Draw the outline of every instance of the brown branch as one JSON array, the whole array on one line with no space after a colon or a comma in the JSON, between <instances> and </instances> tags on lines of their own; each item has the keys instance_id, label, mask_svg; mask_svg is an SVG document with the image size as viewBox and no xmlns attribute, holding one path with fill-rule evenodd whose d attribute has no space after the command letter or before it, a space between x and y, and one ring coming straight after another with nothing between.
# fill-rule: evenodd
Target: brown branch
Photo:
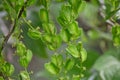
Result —
<instances>
[{"instance_id":1,"label":"brown branch","mask_svg":"<svg viewBox=\"0 0 120 80\"><path fill-rule=\"evenodd\" d=\"M23 5L18 14L18 16L15 20L13 26L7 36L6 35L3 41L0 49L0 54L2 52L4 48L10 37L14 31L16 27L17 21L18 20L19 20L26 7L29 0L26 0L25 5Z\"/></svg>"}]
</instances>

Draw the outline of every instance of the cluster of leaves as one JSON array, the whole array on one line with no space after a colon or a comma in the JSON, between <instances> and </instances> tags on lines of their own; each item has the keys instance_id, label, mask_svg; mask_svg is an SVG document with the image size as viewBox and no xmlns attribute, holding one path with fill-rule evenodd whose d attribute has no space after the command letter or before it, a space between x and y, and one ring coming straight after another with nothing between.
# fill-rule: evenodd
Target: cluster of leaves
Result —
<instances>
[{"instance_id":1,"label":"cluster of leaves","mask_svg":"<svg viewBox=\"0 0 120 80\"><path fill-rule=\"evenodd\" d=\"M45 64L45 68L51 73L55 75L56 75L57 79L62 80L70 80L71 77L68 74L69 71L73 69L73 66L77 65L77 63L75 63L74 58L78 59L79 61L80 59L80 64L86 60L86 58L87 54L85 50L82 46L80 42L78 45L72 43L72 42L76 43L76 41L79 37L81 34L81 30L78 26L78 24L75 20L78 16L78 15L81 10L81 9L85 4L85 2L80 0L79 2L79 0L75 0L75 1L70 0L64 4L63 5L61 9L59 14L58 21L62 27L61 28L60 32L57 35L58 36L54 38L55 34L56 35L54 27L55 26L53 26L49 24L48 25L47 27L45 23L43 23L43 28L48 35L49 33L49 42L48 41L46 40L43 41L47 42L46 41L48 42L47 44L48 48L52 50L56 50L58 48L62 41L66 43L67 45L68 43L68 48L67 46L66 51L68 52L65 59L64 57L63 59L63 57L65 54L62 54L55 52L51 58L51 61L50 62ZM82 73L78 73L80 74L73 74L72 77L73 80L78 80L82 77ZM82 72L82 66L81 66L79 68ZM51 47L48 46L48 45L50 42L50 45ZM49 26L51 30L47 30L49 29ZM62 74L64 73L65 75ZM46 20L48 20L47 18ZM40 12L41 14L41 11ZM70 56L71 55L73 56Z\"/></svg>"},{"instance_id":2,"label":"cluster of leaves","mask_svg":"<svg viewBox=\"0 0 120 80\"><path fill-rule=\"evenodd\" d=\"M5 77L9 77L13 74L14 70L14 66L6 61L4 59L1 54L0 59L0 72L2 75L1 77L0 75L0 80L4 80Z\"/></svg>"},{"instance_id":3,"label":"cluster of leaves","mask_svg":"<svg viewBox=\"0 0 120 80\"><path fill-rule=\"evenodd\" d=\"M27 49L23 43L21 42L20 41L17 45L17 47L16 52L19 57L20 57L19 60L19 64L26 69L27 69L28 66L32 58L32 54L31 50L28 49L27 51ZM20 74L20 80L26 80L24 79L30 80L29 73L25 70L26 71L21 71Z\"/></svg>"},{"instance_id":4,"label":"cluster of leaves","mask_svg":"<svg viewBox=\"0 0 120 80\"><path fill-rule=\"evenodd\" d=\"M78 80L83 76L82 73L83 68L82 63L83 62L85 61L87 57L87 53L85 49L83 47L81 42L78 43L77 41L80 37L82 31L81 30L79 27L77 22L75 21L79 14L85 6L85 2L80 0L74 0L76 1L71 0L67 1L62 7L59 14L58 21L62 27L61 26L60 32L57 30L54 24L49 18L49 8L50 2L46 0L41 0L41 4L42 8L40 9L40 13L39 15L41 19L42 25L42 29L41 33L39 28L33 28L26 20L26 22L30 27L28 31L28 36L32 38L33 39L41 39L46 46L51 50L55 52L54 53L51 58L49 62L45 64L45 68L58 79L63 80L70 80L71 76L68 75L69 71L72 70L75 65L80 66L77 68L81 71L80 72L79 74L72 74L72 79L74 80ZM63 41L64 42L67 44L67 47L64 55L62 52L58 53L57 50L57 48L59 48ZM78 64L74 61L76 59L81 61ZM66 55L66 58L63 57ZM65 75L62 74L64 73Z\"/></svg>"},{"instance_id":5,"label":"cluster of leaves","mask_svg":"<svg viewBox=\"0 0 120 80\"><path fill-rule=\"evenodd\" d=\"M60 0L56 0L59 1L64 1L62 6L59 12L59 17L58 15L57 20L60 25L60 30L58 30L56 26L52 20L50 18L50 9L51 0L43 0L37 1L40 3L40 7L39 14L41 24L41 28L39 27L34 28L31 24L30 22L25 19L26 15L26 7L31 5L31 4L35 2L35 0L17 0L19 1L13 0L3 0L3 5L6 10L13 25L13 27L9 34L5 37L2 42L2 46L0 50L2 52L5 43L7 42L11 35L14 37L16 42L14 43L14 47L16 47L16 54L19 58L19 64L26 70L20 72L19 77L18 75L19 80L30 80L29 71L28 73L27 68L32 58L32 51L26 47L22 41L21 40L21 29L20 25L22 20L29 26L28 29L27 33L30 38L36 40L41 40L47 47L49 49L53 51L53 53L51 57L49 62L44 65L46 70L56 79L59 80L79 80L83 78L84 74L83 72L87 69L83 65L86 60L88 61L88 62L92 60L90 59L87 60L87 53L85 49L81 40L82 29L78 26L78 22L76 20L79 16L79 15L82 11L86 5L86 2L82 0L66 0L68 1ZM116 79L114 80L119 80L119 73L120 67L119 57L116 58L117 55L106 54L97 59L93 66L92 69L93 69L97 70L99 75L95 76L93 75L95 80L103 79L104 80L111 80ZM120 10L120 5L119 0L104 0L104 4L103 8L106 7L100 11L104 13L103 18L112 22L112 27L113 41L115 46L119 46L120 44L120 28L119 24L115 23L118 18L119 17L115 14ZM11 77L15 70L14 66L5 60L1 52L0 59L0 80L9 80L14 79ZM90 30L88 34L88 36L93 38L95 40L101 36L102 35L97 33L97 31L91 30ZM60 51L58 49L62 44L66 45L65 49L64 49ZM99 2L101 1L92 0L91 1L100 3ZM88 58L94 57L90 55L94 54L93 53L88 56Z\"/></svg>"},{"instance_id":6,"label":"cluster of leaves","mask_svg":"<svg viewBox=\"0 0 120 80\"><path fill-rule=\"evenodd\" d=\"M116 12L120 10L119 4L119 0L105 0L105 8L106 6L105 12L106 16L105 14L105 19L110 19L112 17L116 18L115 14L118 13Z\"/></svg>"},{"instance_id":7,"label":"cluster of leaves","mask_svg":"<svg viewBox=\"0 0 120 80\"><path fill-rule=\"evenodd\" d=\"M30 80L29 74L26 70L28 66L28 65L30 62L32 58L32 52L31 51L26 49L25 45L21 42L17 44L16 54L20 57L19 60L20 65L25 68L25 71L21 71L18 77L20 80L26 80L24 79ZM15 70L14 66L8 62L6 60L5 62L4 56L1 55L0 58L0 64L1 62L0 67L0 72L2 75L1 77L0 75L0 79L3 80L8 79L9 80L13 78L10 78L14 72Z\"/></svg>"},{"instance_id":8,"label":"cluster of leaves","mask_svg":"<svg viewBox=\"0 0 120 80\"><path fill-rule=\"evenodd\" d=\"M1 72L0 80L10 80L14 78L11 77L15 70L14 66L5 60L5 59L2 53L4 53L3 50L4 46L5 48L5 42L6 44L11 36L14 37L14 38L16 42L14 43L13 44L14 47L16 47L16 55L20 56L19 57L19 63L25 70L20 72L20 73L17 79L19 78L19 80L30 80L29 73L28 71L27 73L27 68L32 58L32 54L31 50L27 49L24 44L20 40L22 36L21 35L20 20L18 20L22 17L25 17L25 12L26 14L25 8L30 5L33 1L31 0L30 1L26 0L27 1L22 0L18 1L14 0L10 1L11 0L6 0L2 1L3 5L9 16L8 16L13 25L10 32L9 32L7 36L6 35L2 43L0 58L0 74Z\"/></svg>"}]
</instances>

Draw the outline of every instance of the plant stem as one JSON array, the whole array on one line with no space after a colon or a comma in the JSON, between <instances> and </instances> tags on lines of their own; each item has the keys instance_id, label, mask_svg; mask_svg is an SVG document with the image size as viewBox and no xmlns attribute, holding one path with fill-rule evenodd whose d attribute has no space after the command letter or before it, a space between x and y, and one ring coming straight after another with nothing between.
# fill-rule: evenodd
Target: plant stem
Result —
<instances>
[{"instance_id":1,"label":"plant stem","mask_svg":"<svg viewBox=\"0 0 120 80\"><path fill-rule=\"evenodd\" d=\"M4 39L1 46L0 50L0 54L2 52L4 48L10 37L14 31L16 27L17 22L21 16L25 9L27 5L27 2L30 0L26 0L25 5L22 6L18 14L18 16L14 21L14 22L13 26L8 34Z\"/></svg>"},{"instance_id":2,"label":"plant stem","mask_svg":"<svg viewBox=\"0 0 120 80\"><path fill-rule=\"evenodd\" d=\"M28 26L32 29L34 29L32 25L24 18L23 19Z\"/></svg>"}]
</instances>

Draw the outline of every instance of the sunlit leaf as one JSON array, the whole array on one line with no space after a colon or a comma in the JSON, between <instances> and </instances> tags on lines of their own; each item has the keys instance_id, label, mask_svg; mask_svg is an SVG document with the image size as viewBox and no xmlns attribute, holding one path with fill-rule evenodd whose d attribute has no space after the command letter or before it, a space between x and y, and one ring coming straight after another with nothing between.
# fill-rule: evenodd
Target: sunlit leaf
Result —
<instances>
[{"instance_id":1,"label":"sunlit leaf","mask_svg":"<svg viewBox=\"0 0 120 80\"><path fill-rule=\"evenodd\" d=\"M66 50L74 57L77 58L81 57L80 56L80 54L77 49L76 45L71 44L71 46L70 44Z\"/></svg>"},{"instance_id":2,"label":"sunlit leaf","mask_svg":"<svg viewBox=\"0 0 120 80\"><path fill-rule=\"evenodd\" d=\"M4 63L6 64L2 65L1 71L3 71L1 72L7 75L7 76L11 76L13 74L14 70L14 66L13 65L9 63Z\"/></svg>"},{"instance_id":3,"label":"sunlit leaf","mask_svg":"<svg viewBox=\"0 0 120 80\"><path fill-rule=\"evenodd\" d=\"M30 78L29 73L25 71L21 71L19 77L20 80L30 80Z\"/></svg>"},{"instance_id":4,"label":"sunlit leaf","mask_svg":"<svg viewBox=\"0 0 120 80\"><path fill-rule=\"evenodd\" d=\"M57 66L56 67L54 63L50 62L49 63L45 63L45 67L47 71L48 70L50 73L55 75L59 73L59 68Z\"/></svg>"},{"instance_id":5,"label":"sunlit leaf","mask_svg":"<svg viewBox=\"0 0 120 80\"><path fill-rule=\"evenodd\" d=\"M67 71L73 68L74 64L75 63L73 59L67 59L65 63L65 70Z\"/></svg>"},{"instance_id":6,"label":"sunlit leaf","mask_svg":"<svg viewBox=\"0 0 120 80\"><path fill-rule=\"evenodd\" d=\"M22 56L26 53L26 49L25 45L21 42L20 42L17 44L17 48L16 52L18 56Z\"/></svg>"},{"instance_id":7,"label":"sunlit leaf","mask_svg":"<svg viewBox=\"0 0 120 80\"><path fill-rule=\"evenodd\" d=\"M49 18L48 13L46 9L40 9L40 16L41 22L48 22L49 20Z\"/></svg>"},{"instance_id":8,"label":"sunlit leaf","mask_svg":"<svg viewBox=\"0 0 120 80\"><path fill-rule=\"evenodd\" d=\"M62 55L58 54L57 55L53 55L51 58L51 62L55 64L56 66L61 67L63 62L63 59Z\"/></svg>"},{"instance_id":9,"label":"sunlit leaf","mask_svg":"<svg viewBox=\"0 0 120 80\"><path fill-rule=\"evenodd\" d=\"M33 39L40 39L41 38L41 34L39 30L37 29L29 29L28 32L28 36Z\"/></svg>"},{"instance_id":10,"label":"sunlit leaf","mask_svg":"<svg viewBox=\"0 0 120 80\"><path fill-rule=\"evenodd\" d=\"M83 63L87 58L87 53L85 49L83 47L81 50L81 59Z\"/></svg>"}]
</instances>

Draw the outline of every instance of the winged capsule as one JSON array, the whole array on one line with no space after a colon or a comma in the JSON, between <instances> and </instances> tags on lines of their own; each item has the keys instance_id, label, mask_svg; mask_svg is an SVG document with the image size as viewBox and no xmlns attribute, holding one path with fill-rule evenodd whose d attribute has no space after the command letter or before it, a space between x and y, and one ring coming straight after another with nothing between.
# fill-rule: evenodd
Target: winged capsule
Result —
<instances>
[{"instance_id":1,"label":"winged capsule","mask_svg":"<svg viewBox=\"0 0 120 80\"><path fill-rule=\"evenodd\" d=\"M67 59L65 65L65 70L69 71L69 70L73 68L74 64L75 63L73 59Z\"/></svg>"},{"instance_id":2,"label":"winged capsule","mask_svg":"<svg viewBox=\"0 0 120 80\"><path fill-rule=\"evenodd\" d=\"M19 76L20 80L30 80L30 78L29 73L25 71L21 71Z\"/></svg>"},{"instance_id":3,"label":"winged capsule","mask_svg":"<svg viewBox=\"0 0 120 80\"><path fill-rule=\"evenodd\" d=\"M60 16L64 18L64 20L70 22L72 17L71 10L71 6L69 5L63 5L61 11L60 12Z\"/></svg>"},{"instance_id":4,"label":"winged capsule","mask_svg":"<svg viewBox=\"0 0 120 80\"><path fill-rule=\"evenodd\" d=\"M84 10L86 6L86 2L84 1L80 1L82 2L78 3L77 13L78 11L78 13Z\"/></svg>"},{"instance_id":5,"label":"winged capsule","mask_svg":"<svg viewBox=\"0 0 120 80\"><path fill-rule=\"evenodd\" d=\"M19 62L21 66L26 67L27 67L32 58L32 52L30 50L26 50L28 51L23 55L25 56L20 57Z\"/></svg>"},{"instance_id":6,"label":"winged capsule","mask_svg":"<svg viewBox=\"0 0 120 80\"><path fill-rule=\"evenodd\" d=\"M61 54L56 54L52 56L51 59L52 64L53 63L60 68L63 62L63 58Z\"/></svg>"},{"instance_id":7,"label":"winged capsule","mask_svg":"<svg viewBox=\"0 0 120 80\"><path fill-rule=\"evenodd\" d=\"M83 47L81 50L81 61L84 62L87 58L87 53L85 49Z\"/></svg>"},{"instance_id":8,"label":"winged capsule","mask_svg":"<svg viewBox=\"0 0 120 80\"><path fill-rule=\"evenodd\" d=\"M76 45L72 44L71 44L68 46L69 47L65 49L69 52L67 53L70 53L73 57L78 58L80 57L80 54L77 49Z\"/></svg>"},{"instance_id":9,"label":"winged capsule","mask_svg":"<svg viewBox=\"0 0 120 80\"><path fill-rule=\"evenodd\" d=\"M29 29L28 32L28 36L33 39L40 39L41 38L41 34L39 30L38 29L38 28L34 29Z\"/></svg>"},{"instance_id":10,"label":"winged capsule","mask_svg":"<svg viewBox=\"0 0 120 80\"><path fill-rule=\"evenodd\" d=\"M79 0L69 0L69 4L71 5L73 10L74 10L74 14L78 15L80 11L81 12L83 10L86 5L85 1Z\"/></svg>"},{"instance_id":11,"label":"winged capsule","mask_svg":"<svg viewBox=\"0 0 120 80\"><path fill-rule=\"evenodd\" d=\"M32 51L28 49L26 53L27 64L28 63L29 64L32 58Z\"/></svg>"},{"instance_id":12,"label":"winged capsule","mask_svg":"<svg viewBox=\"0 0 120 80\"><path fill-rule=\"evenodd\" d=\"M61 44L61 38L59 34L58 35L54 35L52 38L52 45L55 49L59 47Z\"/></svg>"},{"instance_id":13,"label":"winged capsule","mask_svg":"<svg viewBox=\"0 0 120 80\"><path fill-rule=\"evenodd\" d=\"M70 40L70 36L71 36L67 29L62 29L60 33L61 39L65 42L71 41Z\"/></svg>"},{"instance_id":14,"label":"winged capsule","mask_svg":"<svg viewBox=\"0 0 120 80\"><path fill-rule=\"evenodd\" d=\"M28 66L28 62L26 56L22 56L21 58L20 56L19 62L21 66L26 68Z\"/></svg>"},{"instance_id":15,"label":"winged capsule","mask_svg":"<svg viewBox=\"0 0 120 80\"><path fill-rule=\"evenodd\" d=\"M55 50L56 49L61 45L61 41L62 41L60 36L58 35L52 35L54 36L50 36L51 40L52 41L48 44L47 45L50 50Z\"/></svg>"},{"instance_id":16,"label":"winged capsule","mask_svg":"<svg viewBox=\"0 0 120 80\"><path fill-rule=\"evenodd\" d=\"M54 63L50 62L48 63L46 63L45 66L46 70L50 72L50 73L55 75L59 73L59 68L57 66L56 67Z\"/></svg>"},{"instance_id":17,"label":"winged capsule","mask_svg":"<svg viewBox=\"0 0 120 80\"><path fill-rule=\"evenodd\" d=\"M59 23L61 24L63 28L66 27L67 27L67 26L73 19L72 10L70 5L63 5L61 11L60 12L60 16L58 18Z\"/></svg>"},{"instance_id":18,"label":"winged capsule","mask_svg":"<svg viewBox=\"0 0 120 80\"><path fill-rule=\"evenodd\" d=\"M45 30L46 33L54 35L56 32L55 25L54 27L53 23L43 23L42 25L44 30Z\"/></svg>"},{"instance_id":19,"label":"winged capsule","mask_svg":"<svg viewBox=\"0 0 120 80\"><path fill-rule=\"evenodd\" d=\"M1 69L2 73L3 73L8 76L11 76L13 74L14 70L14 66L13 65L9 63L5 63L2 67Z\"/></svg>"},{"instance_id":20,"label":"winged capsule","mask_svg":"<svg viewBox=\"0 0 120 80\"><path fill-rule=\"evenodd\" d=\"M41 5L42 5L46 8L50 8L49 7L51 0L41 0L39 1Z\"/></svg>"},{"instance_id":21,"label":"winged capsule","mask_svg":"<svg viewBox=\"0 0 120 80\"><path fill-rule=\"evenodd\" d=\"M45 22L49 22L49 18L47 9L43 8L41 10L40 8L40 12L39 16L40 14L40 19L42 23Z\"/></svg>"},{"instance_id":22,"label":"winged capsule","mask_svg":"<svg viewBox=\"0 0 120 80\"><path fill-rule=\"evenodd\" d=\"M79 44L76 46L78 51L79 52L81 57L81 61L84 62L87 58L87 53L85 49L83 48L82 43L81 41L77 43Z\"/></svg>"},{"instance_id":23,"label":"winged capsule","mask_svg":"<svg viewBox=\"0 0 120 80\"><path fill-rule=\"evenodd\" d=\"M51 35L47 34L44 34L42 37L42 39L44 42L51 43L52 41Z\"/></svg>"},{"instance_id":24,"label":"winged capsule","mask_svg":"<svg viewBox=\"0 0 120 80\"><path fill-rule=\"evenodd\" d=\"M112 27L112 32L113 38L112 36L114 43L115 46L119 46L120 44L120 26L118 25L116 25Z\"/></svg>"},{"instance_id":25,"label":"winged capsule","mask_svg":"<svg viewBox=\"0 0 120 80\"><path fill-rule=\"evenodd\" d=\"M17 47L16 52L18 56L22 56L26 53L26 49L25 45L21 42L20 41L17 45Z\"/></svg>"},{"instance_id":26,"label":"winged capsule","mask_svg":"<svg viewBox=\"0 0 120 80\"><path fill-rule=\"evenodd\" d=\"M68 27L67 30L68 28L69 33L75 36L79 36L81 32L79 28L78 24L75 20L74 22L71 22Z\"/></svg>"}]
</instances>

